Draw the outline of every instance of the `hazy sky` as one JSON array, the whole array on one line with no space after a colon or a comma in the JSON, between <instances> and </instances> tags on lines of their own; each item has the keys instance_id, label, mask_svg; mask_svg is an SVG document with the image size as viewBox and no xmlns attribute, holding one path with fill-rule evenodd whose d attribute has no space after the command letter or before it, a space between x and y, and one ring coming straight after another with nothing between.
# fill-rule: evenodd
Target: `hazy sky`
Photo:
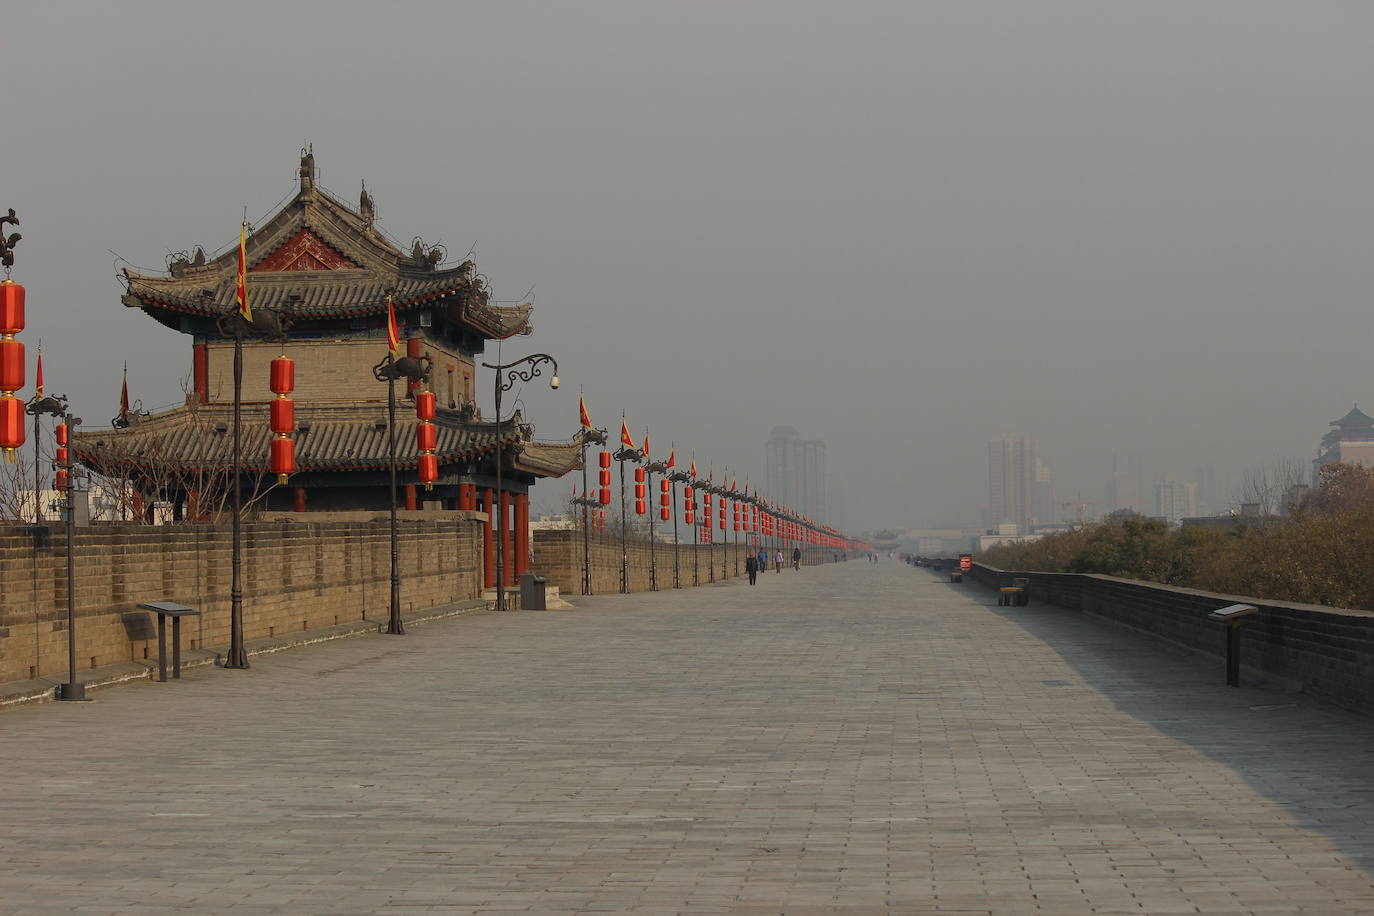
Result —
<instances>
[{"instance_id":1,"label":"hazy sky","mask_svg":"<svg viewBox=\"0 0 1374 916\"><path fill-rule=\"evenodd\" d=\"M1374 129L1369 114L1374 4L1359 2L1230 2L652 3L11 3L3 13L3 151L0 208L15 207L23 224L15 277L30 289L29 348L42 336L47 380L91 423L115 415L121 363L129 360L131 394L151 407L175 403L190 367L190 340L121 305L113 254L156 270L170 250L231 244L244 208L257 220L293 191L301 142L313 142L322 184L350 203L366 178L384 229L405 244L416 235L474 255L502 300L535 290L535 336L511 341L504 358L547 349L561 361L564 389L529 388L522 397L543 439L573 434L580 385L599 424L614 425L623 407L635 428L762 482L764 441L774 424L824 439L851 529L977 520L987 501L987 441L1009 431L1036 439L1063 498L1100 499L1113 453L1140 456L1152 477L1311 457L1328 423L1358 401L1374 412L1369 303L1374 277ZM551 506L567 489L550 483L535 501Z\"/></svg>"}]
</instances>

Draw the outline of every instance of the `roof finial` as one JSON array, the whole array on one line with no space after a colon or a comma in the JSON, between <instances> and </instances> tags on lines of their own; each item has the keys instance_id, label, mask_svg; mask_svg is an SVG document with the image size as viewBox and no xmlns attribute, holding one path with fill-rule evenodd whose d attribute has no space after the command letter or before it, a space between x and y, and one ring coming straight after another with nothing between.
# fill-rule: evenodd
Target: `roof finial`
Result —
<instances>
[{"instance_id":1,"label":"roof finial","mask_svg":"<svg viewBox=\"0 0 1374 916\"><path fill-rule=\"evenodd\" d=\"M375 207L373 199L366 189L365 180L363 180L360 198L360 213L364 218L366 225L370 226L373 222L375 218Z\"/></svg>"},{"instance_id":2,"label":"roof finial","mask_svg":"<svg viewBox=\"0 0 1374 916\"><path fill-rule=\"evenodd\" d=\"M299 174L300 178L301 190L311 190L315 187L316 170L315 161L313 155L313 144L309 143L302 147Z\"/></svg>"}]
</instances>

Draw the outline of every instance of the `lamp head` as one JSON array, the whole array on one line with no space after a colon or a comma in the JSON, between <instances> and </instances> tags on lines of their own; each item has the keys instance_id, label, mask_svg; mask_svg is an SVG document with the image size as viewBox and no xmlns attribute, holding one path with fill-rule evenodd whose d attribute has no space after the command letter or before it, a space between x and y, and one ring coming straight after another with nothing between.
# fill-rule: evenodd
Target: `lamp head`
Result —
<instances>
[{"instance_id":1,"label":"lamp head","mask_svg":"<svg viewBox=\"0 0 1374 916\"><path fill-rule=\"evenodd\" d=\"M558 389L560 385L560 381L559 376L555 375L551 377L550 385L552 389Z\"/></svg>"}]
</instances>

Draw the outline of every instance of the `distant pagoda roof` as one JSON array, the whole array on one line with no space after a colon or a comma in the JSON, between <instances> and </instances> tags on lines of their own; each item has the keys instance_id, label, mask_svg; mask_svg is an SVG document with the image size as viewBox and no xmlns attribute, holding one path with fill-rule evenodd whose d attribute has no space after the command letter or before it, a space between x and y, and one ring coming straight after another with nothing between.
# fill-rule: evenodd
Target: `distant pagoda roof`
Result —
<instances>
[{"instance_id":1,"label":"distant pagoda roof","mask_svg":"<svg viewBox=\"0 0 1374 916\"><path fill-rule=\"evenodd\" d=\"M1331 421L1331 425L1345 430L1356 429L1367 429L1374 428L1374 419L1360 411L1358 407L1354 406L1351 411L1339 420Z\"/></svg>"},{"instance_id":2,"label":"distant pagoda roof","mask_svg":"<svg viewBox=\"0 0 1374 916\"><path fill-rule=\"evenodd\" d=\"M449 269L439 269L445 253L439 246L427 248L418 237L409 252L402 251L376 227L373 200L364 188L355 210L316 185L313 152L306 151L301 160L299 193L247 237L250 307L274 310L297 326L334 320L385 316L387 294L391 294L398 312L434 305L445 307L448 319L467 326L485 339L502 339L531 331L529 304L507 306L492 304L486 284L469 259ZM236 309L237 246L209 260L202 249L172 259L167 277L124 270L127 289L122 301L129 307L140 307L166 325L182 330L178 316L219 317Z\"/></svg>"},{"instance_id":3,"label":"distant pagoda roof","mask_svg":"<svg viewBox=\"0 0 1374 916\"><path fill-rule=\"evenodd\" d=\"M78 431L73 437L74 458L86 465L118 477L131 470L182 472L203 468L227 467L232 459L232 403L178 408L135 421L125 429ZM297 407L296 460L299 471L385 470L388 466L388 441L385 405L362 409L358 405L318 406L302 404ZM518 415L502 423L500 441L516 468L541 477L557 477L580 466L580 438L568 443L536 443ZM499 445L494 422L463 420L455 411L437 411L437 456L441 466L472 459L492 451ZM270 439L267 404L247 404L242 407L241 450L243 468L266 472ZM413 467L416 419L410 411L396 420L398 462Z\"/></svg>"}]
</instances>

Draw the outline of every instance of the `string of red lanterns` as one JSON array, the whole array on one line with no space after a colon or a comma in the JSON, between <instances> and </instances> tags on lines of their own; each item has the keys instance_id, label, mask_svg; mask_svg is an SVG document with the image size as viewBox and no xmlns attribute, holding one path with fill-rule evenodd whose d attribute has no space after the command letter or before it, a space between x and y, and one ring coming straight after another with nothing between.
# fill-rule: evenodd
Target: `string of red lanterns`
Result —
<instances>
[{"instance_id":1,"label":"string of red lanterns","mask_svg":"<svg viewBox=\"0 0 1374 916\"><path fill-rule=\"evenodd\" d=\"M417 419L416 436L418 453L418 480L424 484L426 490L432 490L434 482L438 479L437 438L437 426L432 422L436 415L436 396L432 390L422 390L414 394Z\"/></svg>"},{"instance_id":2,"label":"string of red lanterns","mask_svg":"<svg viewBox=\"0 0 1374 916\"><path fill-rule=\"evenodd\" d=\"M0 448L6 461L12 463L17 460L15 451L25 443L24 403L14 395L25 383L25 357L24 344L13 337L25 328L25 287L6 278L0 285Z\"/></svg>"},{"instance_id":3,"label":"string of red lanterns","mask_svg":"<svg viewBox=\"0 0 1374 916\"><path fill-rule=\"evenodd\" d=\"M291 436L295 429L295 404L290 395L294 390L294 361L284 354L270 361L270 388L276 396L270 407L270 429L274 435L270 445L270 471L277 475L279 484L286 484L290 475L296 473L295 443Z\"/></svg>"}]
</instances>

